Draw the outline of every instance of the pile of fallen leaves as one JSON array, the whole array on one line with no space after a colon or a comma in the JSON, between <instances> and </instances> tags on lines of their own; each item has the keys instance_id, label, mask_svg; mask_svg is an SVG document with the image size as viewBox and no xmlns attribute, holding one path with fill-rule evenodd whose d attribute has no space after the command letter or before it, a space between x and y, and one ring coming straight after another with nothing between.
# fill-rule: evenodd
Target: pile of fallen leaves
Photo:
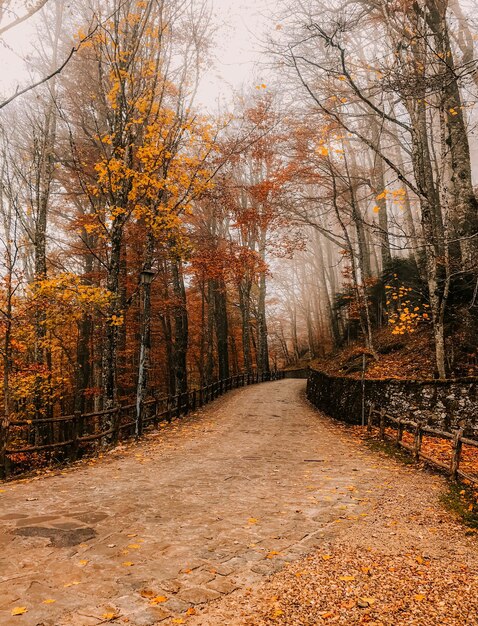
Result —
<instances>
[{"instance_id":1,"label":"pile of fallen leaves","mask_svg":"<svg viewBox=\"0 0 478 626\"><path fill-rule=\"evenodd\" d=\"M354 341L326 357L317 359L307 364L330 375L349 376L353 378L360 378L362 374L363 353L366 357L366 365L365 378L370 379L396 378L400 379L423 380L434 378L436 366L433 337L429 327L422 328L416 333L399 337L393 336L390 328L385 327L375 331L373 338L374 346L378 359L374 359L368 350L364 349L363 339ZM478 362L475 357L471 358L455 343L459 340L454 336L455 376L478 376Z\"/></svg>"},{"instance_id":2,"label":"pile of fallen leaves","mask_svg":"<svg viewBox=\"0 0 478 626\"><path fill-rule=\"evenodd\" d=\"M359 550L337 545L331 553L317 554L286 568L267 583L252 601L256 608L250 613L246 610L237 623L247 626L279 625L286 626L315 626L326 624L384 626L469 626L478 624L478 571L472 571L468 565L458 562L444 564L441 560L421 554L390 555L372 550Z\"/></svg>"}]
</instances>

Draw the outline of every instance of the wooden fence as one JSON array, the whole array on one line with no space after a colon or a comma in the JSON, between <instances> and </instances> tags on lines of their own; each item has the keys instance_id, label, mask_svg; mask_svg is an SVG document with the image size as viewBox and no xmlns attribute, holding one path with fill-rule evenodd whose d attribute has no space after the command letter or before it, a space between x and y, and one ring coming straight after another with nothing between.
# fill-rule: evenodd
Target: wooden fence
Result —
<instances>
[{"instance_id":1,"label":"wooden fence","mask_svg":"<svg viewBox=\"0 0 478 626\"><path fill-rule=\"evenodd\" d=\"M74 461L86 454L94 452L95 448L117 445L121 441L137 436L136 404L128 404L107 410L85 414L77 413L70 415L41 419L12 421L9 428L6 449L0 453L0 478L7 478L11 475L20 473L35 466L56 463L65 463ZM143 405L141 411L141 428L156 426L162 421L170 422L174 417L178 418L205 405L230 390L252 384L285 378L283 371L275 371L268 374L260 373L241 374L180 394L149 399Z\"/></svg>"},{"instance_id":2,"label":"wooden fence","mask_svg":"<svg viewBox=\"0 0 478 626\"><path fill-rule=\"evenodd\" d=\"M416 461L421 460L444 471L454 479L461 478L478 485L478 475L472 475L459 469L462 458L463 445L478 449L478 440L468 438L463 436L463 429L459 429L453 432L444 431L412 420L394 417L386 414L384 409L378 409L372 404L368 413L367 430L370 435L375 425L378 429L380 438L392 440L399 446L411 453ZM450 462L447 464L423 452L423 439L426 435L437 439L450 441ZM413 436L413 444L408 443L403 440L405 431ZM387 425L393 429L393 434L387 433Z\"/></svg>"}]
</instances>

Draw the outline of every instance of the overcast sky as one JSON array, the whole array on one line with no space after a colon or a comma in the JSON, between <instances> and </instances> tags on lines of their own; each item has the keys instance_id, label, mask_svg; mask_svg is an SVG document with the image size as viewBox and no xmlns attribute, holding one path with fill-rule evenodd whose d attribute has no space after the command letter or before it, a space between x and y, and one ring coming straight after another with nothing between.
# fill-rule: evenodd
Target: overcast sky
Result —
<instances>
[{"instance_id":1,"label":"overcast sky","mask_svg":"<svg viewBox=\"0 0 478 626\"><path fill-rule=\"evenodd\" d=\"M215 45L216 67L211 69L204 78L200 91L199 98L209 105L217 99L228 98L232 90L240 88L244 84L245 88L256 83L266 82L265 69L261 62L260 48L267 25L267 16L272 5L278 3L271 0L209 0L213 6L214 15L213 20L218 29L215 36L216 46Z\"/></svg>"},{"instance_id":2,"label":"overcast sky","mask_svg":"<svg viewBox=\"0 0 478 626\"><path fill-rule=\"evenodd\" d=\"M277 1L269 0L209 0L213 8L214 41L215 45L213 51L214 63L204 76L198 95L198 102L214 110L219 102L230 99L233 90L237 90L244 84L246 88L256 82L266 82L265 71L260 62L260 48L267 21L265 17L273 5L277 6ZM0 90L6 95L15 89L19 81L25 81L28 75L23 58L28 53L34 31L32 19L29 22L10 31L0 45Z\"/></svg>"}]
</instances>

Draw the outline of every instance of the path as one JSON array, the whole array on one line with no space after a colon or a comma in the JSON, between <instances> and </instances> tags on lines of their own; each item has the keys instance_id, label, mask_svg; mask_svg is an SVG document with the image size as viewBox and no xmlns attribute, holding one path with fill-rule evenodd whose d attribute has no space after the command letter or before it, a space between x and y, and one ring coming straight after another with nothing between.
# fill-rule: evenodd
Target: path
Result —
<instances>
[{"instance_id":1,"label":"path","mask_svg":"<svg viewBox=\"0 0 478 626\"><path fill-rule=\"evenodd\" d=\"M150 436L140 445L121 448L94 462L51 476L0 486L0 581L0 625L90 626L118 616L114 623L142 626L159 623L170 624L179 616L191 622L200 617L186 617L187 611L201 613L206 602L212 601L211 610L234 597L282 567L343 534L356 525L371 523L375 506L376 542L398 533L393 523L388 529L373 498L382 502L394 499L407 508L407 516L416 517L424 498L434 498L442 483L439 478L426 475L416 488L416 470L402 470L391 461L382 461L307 405L303 397L304 381L284 380L233 391L196 416L191 416ZM400 545L409 548L417 541L416 528L409 527L400 538ZM465 559L471 538L455 539L457 552ZM212 613L200 623L220 626L230 623ZM416 489L408 503L403 481L414 480ZM14 606L28 609L22 616L10 616Z\"/></svg>"}]
</instances>

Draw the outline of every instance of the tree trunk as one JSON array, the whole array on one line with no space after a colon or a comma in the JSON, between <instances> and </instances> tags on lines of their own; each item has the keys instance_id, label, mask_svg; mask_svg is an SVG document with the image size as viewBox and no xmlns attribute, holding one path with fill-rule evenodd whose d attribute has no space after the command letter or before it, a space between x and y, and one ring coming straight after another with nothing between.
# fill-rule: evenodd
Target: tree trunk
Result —
<instances>
[{"instance_id":1,"label":"tree trunk","mask_svg":"<svg viewBox=\"0 0 478 626\"><path fill-rule=\"evenodd\" d=\"M183 394L187 392L188 388L187 360L188 340L188 320L186 296L181 260L176 258L171 261L172 280L174 299L175 299L173 316L174 322L174 367L176 383L176 392Z\"/></svg>"},{"instance_id":2,"label":"tree trunk","mask_svg":"<svg viewBox=\"0 0 478 626\"><path fill-rule=\"evenodd\" d=\"M218 374L220 381L229 378L229 365L228 342L229 338L227 312L226 287L223 279L216 279L212 281L214 300L215 324L216 333L218 362Z\"/></svg>"}]
</instances>

